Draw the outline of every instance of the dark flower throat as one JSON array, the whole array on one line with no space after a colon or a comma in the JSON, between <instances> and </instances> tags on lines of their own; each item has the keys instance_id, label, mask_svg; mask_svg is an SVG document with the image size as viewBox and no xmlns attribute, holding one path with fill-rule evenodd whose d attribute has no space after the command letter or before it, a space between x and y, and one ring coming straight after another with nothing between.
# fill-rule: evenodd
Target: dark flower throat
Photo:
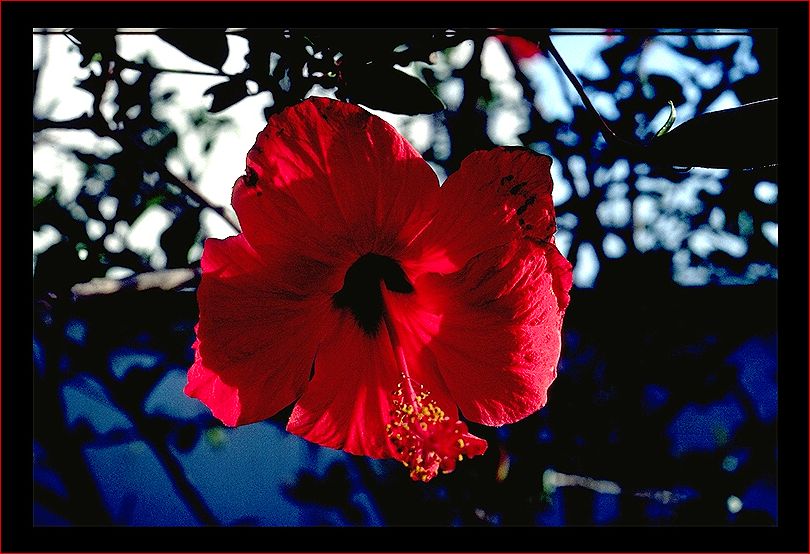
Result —
<instances>
[{"instance_id":1,"label":"dark flower throat","mask_svg":"<svg viewBox=\"0 0 810 554\"><path fill-rule=\"evenodd\" d=\"M390 257L369 253L361 257L350 267L346 273L342 289L333 295L333 303L337 308L349 310L362 330L370 336L376 336L383 316L383 302L380 282L382 281L389 291L401 293L410 293L415 290L398 262Z\"/></svg>"}]
</instances>

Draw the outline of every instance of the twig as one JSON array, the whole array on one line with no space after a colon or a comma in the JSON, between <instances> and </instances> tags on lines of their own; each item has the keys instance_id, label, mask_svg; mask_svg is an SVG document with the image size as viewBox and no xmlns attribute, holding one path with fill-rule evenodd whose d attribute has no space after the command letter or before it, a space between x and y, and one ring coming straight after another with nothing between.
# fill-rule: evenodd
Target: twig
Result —
<instances>
[{"instance_id":1,"label":"twig","mask_svg":"<svg viewBox=\"0 0 810 554\"><path fill-rule=\"evenodd\" d=\"M586 477L558 472L552 469L547 469L543 474L543 484L544 488L572 487L579 487L588 489L598 493L618 495L623 491L617 483L607 480L598 480L590 477Z\"/></svg>"},{"instance_id":2,"label":"twig","mask_svg":"<svg viewBox=\"0 0 810 554\"><path fill-rule=\"evenodd\" d=\"M101 382L105 386L114 407L132 422L134 428L125 430L121 440L127 440L133 437L139 437L149 446L164 469L176 492L194 516L201 524L209 526L219 526L220 522L201 494L190 481L183 466L164 439L162 433L150 425L150 417L145 413L143 402L132 401L132 388L114 378L110 372L98 376Z\"/></svg>"},{"instance_id":3,"label":"twig","mask_svg":"<svg viewBox=\"0 0 810 554\"><path fill-rule=\"evenodd\" d=\"M167 181L179 187L184 191L186 195L199 204L215 212L233 228L237 233L241 233L241 227L238 221L227 211L223 207L214 205L206 198L194 188L194 185L176 176L167 168L160 168L159 170Z\"/></svg>"},{"instance_id":4,"label":"twig","mask_svg":"<svg viewBox=\"0 0 810 554\"><path fill-rule=\"evenodd\" d=\"M237 76L219 70L215 71L203 71L180 69L174 69L159 67L148 64L135 62L127 60L117 55L115 62L123 68L141 71L152 71L156 73L164 72L169 73L215 77L227 77L232 78Z\"/></svg>"},{"instance_id":5,"label":"twig","mask_svg":"<svg viewBox=\"0 0 810 554\"><path fill-rule=\"evenodd\" d=\"M152 289L173 290L188 286L198 279L201 274L201 269L179 268L141 273L123 279L95 278L88 282L76 284L70 289L75 298L87 297L112 294L123 291L140 291Z\"/></svg>"},{"instance_id":6,"label":"twig","mask_svg":"<svg viewBox=\"0 0 810 554\"><path fill-rule=\"evenodd\" d=\"M562 57L559 53L548 35L543 35L540 40L555 59L566 76L577 92L586 108L590 112L596 117L604 134L606 139L626 143L628 142L623 139L619 138L596 109L591 102L580 82L567 65Z\"/></svg>"},{"instance_id":7,"label":"twig","mask_svg":"<svg viewBox=\"0 0 810 554\"><path fill-rule=\"evenodd\" d=\"M562 473L549 468L543 473L542 480L544 489L552 489L563 487L575 487L584 488L597 493L615 495L628 494L635 497L651 499L662 504L673 504L689 499L691 495L665 490L645 490L631 493L623 490L621 486L614 481L606 480L599 480L589 477Z\"/></svg>"},{"instance_id":8,"label":"twig","mask_svg":"<svg viewBox=\"0 0 810 554\"><path fill-rule=\"evenodd\" d=\"M221 523L203 498L201 494L192 484L189 480L183 467L166 444L158 441L153 441L150 445L157 458L166 471L180 496L186 503L190 510L201 523L208 526L219 526Z\"/></svg>"}]
</instances>

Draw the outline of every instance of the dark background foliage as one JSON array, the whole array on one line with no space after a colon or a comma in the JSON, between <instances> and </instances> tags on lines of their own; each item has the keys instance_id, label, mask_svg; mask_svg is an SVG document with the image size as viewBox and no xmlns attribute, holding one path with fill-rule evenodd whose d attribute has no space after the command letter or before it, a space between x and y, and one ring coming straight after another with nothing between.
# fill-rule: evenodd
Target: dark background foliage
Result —
<instances>
[{"instance_id":1,"label":"dark background foliage","mask_svg":"<svg viewBox=\"0 0 810 554\"><path fill-rule=\"evenodd\" d=\"M617 138L609 136L592 110L585 108L554 57L554 44L563 59L594 35L533 29L416 29L352 30L295 27L284 29L158 29L142 35L165 42L204 66L166 67L148 55L131 59L121 52L122 41L134 39L121 29L34 29L41 55L34 60L33 523L37 526L109 525L378 526L776 526L781 520L778 470L777 196L781 177L771 159L748 161L729 150L715 168L679 167L648 149L673 104L683 118L705 125L687 138L690 144L713 132L771 151L775 124L757 113L739 112L750 125L727 128L698 118L708 109L777 98L777 31L766 29L674 33L623 29L599 30L589 66L578 65L578 80ZM575 268L575 287L565 325L563 356L546 408L518 423L500 428L470 427L491 444L487 452L426 485L412 483L397 462L364 459L309 444L282 431L290 410L251 426L227 430L198 403L183 396L184 372L191 362L199 260L203 238L236 222L229 206L209 200L196 184L215 163L216 143L233 130L232 110L261 96L265 118L315 91L386 112L442 177L454 171L468 153L503 142L499 120L514 121L512 141L554 157L559 245ZM68 119L56 117L36 99L54 94L42 77L54 49L76 52L71 59L85 71L72 85L93 97L88 112ZM168 73L183 79L212 79L204 109L192 108L162 81ZM134 227L157 205L168 222L149 247L128 239ZM36 162L37 148L50 150L77 172L75 193L64 192L72 174L41 171ZM234 40L248 43L240 71L224 70ZM193 155L184 144L188 134L199 138ZM185 113L183 130L167 113ZM498 58L498 71L484 66Z\"/></svg>"}]
</instances>

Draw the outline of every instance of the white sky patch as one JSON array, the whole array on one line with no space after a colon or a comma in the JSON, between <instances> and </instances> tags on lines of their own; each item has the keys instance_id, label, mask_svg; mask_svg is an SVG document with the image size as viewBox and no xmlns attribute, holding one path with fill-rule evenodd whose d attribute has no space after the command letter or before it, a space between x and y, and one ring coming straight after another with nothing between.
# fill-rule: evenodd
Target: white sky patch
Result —
<instances>
[{"instance_id":1,"label":"white sky patch","mask_svg":"<svg viewBox=\"0 0 810 554\"><path fill-rule=\"evenodd\" d=\"M189 250L187 259L189 264L193 264L197 262L201 259L203 250L203 246L199 243L195 243Z\"/></svg>"},{"instance_id":2,"label":"white sky patch","mask_svg":"<svg viewBox=\"0 0 810 554\"><path fill-rule=\"evenodd\" d=\"M244 58L250 51L248 40L243 37L235 35L226 35L229 51L228 56L222 68L222 71L229 74L236 74L244 71L247 67L247 63Z\"/></svg>"},{"instance_id":3,"label":"white sky patch","mask_svg":"<svg viewBox=\"0 0 810 554\"><path fill-rule=\"evenodd\" d=\"M516 110L508 109L500 109L494 111L487 120L487 133L489 137L495 144L511 146L522 146L522 143L517 136L527 130L527 122L525 117L520 117Z\"/></svg>"},{"instance_id":4,"label":"white sky patch","mask_svg":"<svg viewBox=\"0 0 810 554\"><path fill-rule=\"evenodd\" d=\"M760 201L767 204L775 204L778 198L778 186L774 183L766 181L761 181L754 186L754 196Z\"/></svg>"},{"instance_id":5,"label":"white sky patch","mask_svg":"<svg viewBox=\"0 0 810 554\"><path fill-rule=\"evenodd\" d=\"M590 93L589 97L594 107L601 116L607 120L614 121L619 118L620 114L616 105L615 98L610 94L602 92Z\"/></svg>"},{"instance_id":6,"label":"white sky patch","mask_svg":"<svg viewBox=\"0 0 810 554\"><path fill-rule=\"evenodd\" d=\"M663 41L653 39L645 49L643 54L641 71L645 74L651 74L655 73L668 75L674 78L681 83L688 81L689 75L699 73L705 66L699 61L693 58L686 56L680 54Z\"/></svg>"},{"instance_id":7,"label":"white sky patch","mask_svg":"<svg viewBox=\"0 0 810 554\"><path fill-rule=\"evenodd\" d=\"M631 206L630 201L625 198L618 198L616 199L609 199L602 202L597 206L597 216L600 222L603 226L616 227L622 227L628 224L630 220L631 210Z\"/></svg>"},{"instance_id":8,"label":"white sky patch","mask_svg":"<svg viewBox=\"0 0 810 554\"><path fill-rule=\"evenodd\" d=\"M554 236L556 245L561 254L566 257L569 255L572 242L572 236L570 232L566 230L557 228L558 229Z\"/></svg>"},{"instance_id":9,"label":"white sky patch","mask_svg":"<svg viewBox=\"0 0 810 554\"><path fill-rule=\"evenodd\" d=\"M499 82L514 79L514 68L501 42L497 39L493 37L488 37L482 45L481 56L482 69L481 76L493 82Z\"/></svg>"},{"instance_id":10,"label":"white sky patch","mask_svg":"<svg viewBox=\"0 0 810 554\"><path fill-rule=\"evenodd\" d=\"M524 60L522 65L532 86L537 92L533 103L544 119L550 121L559 120L569 122L573 117L573 108L560 84L559 76L555 72L557 71L553 62L541 57L534 57L529 60Z\"/></svg>"},{"instance_id":11,"label":"white sky patch","mask_svg":"<svg viewBox=\"0 0 810 554\"><path fill-rule=\"evenodd\" d=\"M646 228L638 226L634 228L633 239L635 245L640 252L645 252L654 248L657 242L656 237L653 233Z\"/></svg>"},{"instance_id":12,"label":"white sky patch","mask_svg":"<svg viewBox=\"0 0 810 554\"><path fill-rule=\"evenodd\" d=\"M620 183L624 183L630 175L630 165L628 161L624 159L620 159L610 168L610 178L614 181ZM627 187L625 184L623 194L626 192Z\"/></svg>"},{"instance_id":13,"label":"white sky patch","mask_svg":"<svg viewBox=\"0 0 810 554\"><path fill-rule=\"evenodd\" d=\"M577 193L581 197L585 197L588 193L590 186L587 177L585 173L586 169L586 162L581 156L575 155L568 158L568 167L573 177L574 181L573 185Z\"/></svg>"},{"instance_id":14,"label":"white sky patch","mask_svg":"<svg viewBox=\"0 0 810 554\"><path fill-rule=\"evenodd\" d=\"M244 174L247 154L251 147L255 144L256 138L267 123L262 112L269 100L267 92L241 101L224 112L230 118L239 123L218 134L208 155L208 162L196 185L198 191L217 206L230 206L232 189L237 178Z\"/></svg>"},{"instance_id":15,"label":"white sky patch","mask_svg":"<svg viewBox=\"0 0 810 554\"><path fill-rule=\"evenodd\" d=\"M578 222L578 218L572 213L569 212L564 214L560 215L556 218L558 226L569 229L574 229Z\"/></svg>"},{"instance_id":16,"label":"white sky patch","mask_svg":"<svg viewBox=\"0 0 810 554\"><path fill-rule=\"evenodd\" d=\"M573 191L570 183L564 178L561 167L562 162L556 158L552 158L551 173L553 185L552 194L553 202L555 206L559 206L570 198Z\"/></svg>"},{"instance_id":17,"label":"white sky patch","mask_svg":"<svg viewBox=\"0 0 810 554\"><path fill-rule=\"evenodd\" d=\"M74 200L80 191L84 176L84 171L82 166L75 157L66 153L62 148L57 148L53 142L42 140L33 146L34 174L46 182L58 184L56 196L60 204L66 204Z\"/></svg>"},{"instance_id":18,"label":"white sky patch","mask_svg":"<svg viewBox=\"0 0 810 554\"><path fill-rule=\"evenodd\" d=\"M224 239L225 238L236 235L237 233L225 220L216 213L210 210L203 210L200 216L200 220L204 236L214 238Z\"/></svg>"},{"instance_id":19,"label":"white sky patch","mask_svg":"<svg viewBox=\"0 0 810 554\"><path fill-rule=\"evenodd\" d=\"M108 269L105 275L106 278L113 279L123 279L127 278L131 276L135 273L132 269L115 266Z\"/></svg>"},{"instance_id":20,"label":"white sky patch","mask_svg":"<svg viewBox=\"0 0 810 554\"><path fill-rule=\"evenodd\" d=\"M739 100L734 92L730 90L726 90L713 102L706 108L706 113L716 111L728 109L740 106Z\"/></svg>"},{"instance_id":21,"label":"white sky patch","mask_svg":"<svg viewBox=\"0 0 810 554\"><path fill-rule=\"evenodd\" d=\"M214 72L213 68L188 56L181 51L154 34L121 34L117 36L118 44L118 54L129 60L140 60L148 52L152 64L160 68L173 69L182 69L203 72ZM183 80L192 76L182 75Z\"/></svg>"},{"instance_id":22,"label":"white sky patch","mask_svg":"<svg viewBox=\"0 0 810 554\"><path fill-rule=\"evenodd\" d=\"M111 220L114 218L117 211L118 203L118 198L110 196L105 196L99 200L98 207L99 211L103 217L107 220Z\"/></svg>"},{"instance_id":23,"label":"white sky patch","mask_svg":"<svg viewBox=\"0 0 810 554\"><path fill-rule=\"evenodd\" d=\"M609 69L597 53L604 47L605 37L600 35L565 35L563 36L553 36L552 42L570 69L577 75L582 75L590 79L600 79L606 77L609 73Z\"/></svg>"},{"instance_id":24,"label":"white sky patch","mask_svg":"<svg viewBox=\"0 0 810 554\"><path fill-rule=\"evenodd\" d=\"M593 247L590 243L581 243L577 253L577 260L573 272L573 278L575 286L582 288L589 288L594 286L596 276L599 270L599 262L595 251Z\"/></svg>"},{"instance_id":25,"label":"white sky patch","mask_svg":"<svg viewBox=\"0 0 810 554\"><path fill-rule=\"evenodd\" d=\"M118 253L123 251L125 247L125 242L122 236L116 232L105 237L103 244L106 250L113 253Z\"/></svg>"},{"instance_id":26,"label":"white sky patch","mask_svg":"<svg viewBox=\"0 0 810 554\"><path fill-rule=\"evenodd\" d=\"M143 212L134 223L130 229L126 239L126 245L133 251L144 254L150 253L154 249L159 237L171 224L173 220L173 214L161 206L157 205L152 205Z\"/></svg>"},{"instance_id":27,"label":"white sky patch","mask_svg":"<svg viewBox=\"0 0 810 554\"><path fill-rule=\"evenodd\" d=\"M88 219L86 226L86 231L90 239L94 241L100 238L105 233L106 226L103 222L96 220L92 219Z\"/></svg>"},{"instance_id":28,"label":"white sky patch","mask_svg":"<svg viewBox=\"0 0 810 554\"><path fill-rule=\"evenodd\" d=\"M462 103L464 92L464 87L462 79L458 78L449 78L449 79L438 84L438 94L449 110L457 110Z\"/></svg>"},{"instance_id":29,"label":"white sky patch","mask_svg":"<svg viewBox=\"0 0 810 554\"><path fill-rule=\"evenodd\" d=\"M77 48L64 35L33 35L33 42L43 44L46 51L45 63L40 69L37 92L33 105L33 112L38 116L46 116L58 121L71 119L91 111L93 98L89 92L73 86L79 81L87 78L90 74L90 67L80 68L82 57ZM34 57L35 67L42 57ZM100 70L99 63L94 63L95 67ZM58 95L54 95L50 91L58 91Z\"/></svg>"},{"instance_id":30,"label":"white sky patch","mask_svg":"<svg viewBox=\"0 0 810 554\"><path fill-rule=\"evenodd\" d=\"M444 168L433 162L428 162L428 164L437 176L438 181L440 185L444 183L447 178L447 174Z\"/></svg>"},{"instance_id":31,"label":"white sky patch","mask_svg":"<svg viewBox=\"0 0 810 554\"><path fill-rule=\"evenodd\" d=\"M407 124L405 128L407 139L416 150L420 152L425 152L431 145L432 139L434 132L434 123L431 115L419 115L413 117Z\"/></svg>"},{"instance_id":32,"label":"white sky patch","mask_svg":"<svg viewBox=\"0 0 810 554\"><path fill-rule=\"evenodd\" d=\"M737 513L741 510L743 506L743 502L735 495L730 495L726 501L728 511L733 514Z\"/></svg>"},{"instance_id":33,"label":"white sky patch","mask_svg":"<svg viewBox=\"0 0 810 554\"><path fill-rule=\"evenodd\" d=\"M33 230L33 254L40 254L61 240L61 233L51 225L44 224L39 231Z\"/></svg>"},{"instance_id":34,"label":"white sky patch","mask_svg":"<svg viewBox=\"0 0 810 554\"><path fill-rule=\"evenodd\" d=\"M610 258L618 258L626 254L627 248L623 240L618 236L612 233L607 233L603 241L603 249L606 256Z\"/></svg>"},{"instance_id":35,"label":"white sky patch","mask_svg":"<svg viewBox=\"0 0 810 554\"><path fill-rule=\"evenodd\" d=\"M773 245L778 247L778 224L771 222L764 222L761 227L762 232L766 239Z\"/></svg>"},{"instance_id":36,"label":"white sky patch","mask_svg":"<svg viewBox=\"0 0 810 554\"><path fill-rule=\"evenodd\" d=\"M748 249L745 239L727 232L721 232L716 235L715 242L716 248L725 252L732 256L739 258L745 255Z\"/></svg>"},{"instance_id":37,"label":"white sky patch","mask_svg":"<svg viewBox=\"0 0 810 554\"><path fill-rule=\"evenodd\" d=\"M455 47L450 50L447 56L447 60L454 68L461 68L467 65L471 61L474 50L474 44L473 40L469 39L460 43Z\"/></svg>"},{"instance_id":38,"label":"white sky patch","mask_svg":"<svg viewBox=\"0 0 810 554\"><path fill-rule=\"evenodd\" d=\"M691 251L695 253L696 255L704 258L708 256L714 249L712 237L712 232L704 228L701 228L693 232L688 239L688 245Z\"/></svg>"},{"instance_id":39,"label":"white sky patch","mask_svg":"<svg viewBox=\"0 0 810 554\"><path fill-rule=\"evenodd\" d=\"M725 224L726 219L724 211L718 207L714 207L711 211L708 218L709 225L714 228L720 230Z\"/></svg>"},{"instance_id":40,"label":"white sky patch","mask_svg":"<svg viewBox=\"0 0 810 554\"><path fill-rule=\"evenodd\" d=\"M687 237L690 231L689 226L686 221L678 217L667 216L658 218L653 225L660 242L667 250L675 250L679 248Z\"/></svg>"},{"instance_id":41,"label":"white sky patch","mask_svg":"<svg viewBox=\"0 0 810 554\"><path fill-rule=\"evenodd\" d=\"M40 143L44 145L49 143L58 144L62 150L69 150L74 149L81 152L94 154L102 158L106 158L122 150L120 146L114 139L107 137L100 137L92 131L88 129L47 129L39 133Z\"/></svg>"}]
</instances>

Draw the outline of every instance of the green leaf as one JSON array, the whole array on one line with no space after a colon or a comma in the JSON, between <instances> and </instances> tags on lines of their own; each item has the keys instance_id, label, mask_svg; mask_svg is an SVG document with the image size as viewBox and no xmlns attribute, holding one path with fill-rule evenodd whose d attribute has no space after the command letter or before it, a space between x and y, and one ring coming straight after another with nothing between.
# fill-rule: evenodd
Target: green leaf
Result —
<instances>
[{"instance_id":1,"label":"green leaf","mask_svg":"<svg viewBox=\"0 0 810 554\"><path fill-rule=\"evenodd\" d=\"M673 102L669 100L670 113L667 120L661 128L655 135L657 137L663 136L670 130L676 119L676 110Z\"/></svg>"},{"instance_id":2,"label":"green leaf","mask_svg":"<svg viewBox=\"0 0 810 554\"><path fill-rule=\"evenodd\" d=\"M436 112L445 109L443 102L420 80L390 66L368 63L354 65L346 64L340 68L339 85L339 94L349 101L365 105L371 108L383 110L395 113L411 115Z\"/></svg>"},{"instance_id":3,"label":"green leaf","mask_svg":"<svg viewBox=\"0 0 810 554\"><path fill-rule=\"evenodd\" d=\"M227 59L229 51L225 29L159 29L156 35L190 57L214 68L221 69Z\"/></svg>"},{"instance_id":4,"label":"green leaf","mask_svg":"<svg viewBox=\"0 0 810 554\"><path fill-rule=\"evenodd\" d=\"M674 128L665 134L655 137L646 148L646 153L659 162L681 167L695 167L741 169L773 165L777 164L777 98L752 103L729 109L702 114Z\"/></svg>"}]
</instances>

